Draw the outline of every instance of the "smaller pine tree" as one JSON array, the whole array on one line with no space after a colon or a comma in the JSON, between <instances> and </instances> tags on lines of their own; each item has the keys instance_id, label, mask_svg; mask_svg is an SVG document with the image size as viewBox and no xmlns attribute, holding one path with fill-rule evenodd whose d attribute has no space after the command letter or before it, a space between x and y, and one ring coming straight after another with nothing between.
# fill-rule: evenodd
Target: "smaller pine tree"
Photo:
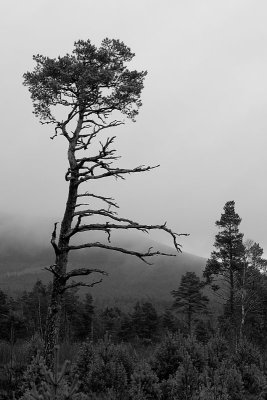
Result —
<instances>
[{"instance_id":1,"label":"smaller pine tree","mask_svg":"<svg viewBox=\"0 0 267 400\"><path fill-rule=\"evenodd\" d=\"M53 371L48 368L43 357L38 354L32 361L25 372L22 386L20 387L23 394L20 400L67 400L71 399L76 400L87 400L89 398L78 392L79 386L78 377L75 376L71 384L67 381L66 376L67 369L69 366L70 362L66 361L61 369L59 369L59 349L57 345L55 348L55 361Z\"/></svg>"},{"instance_id":2,"label":"smaller pine tree","mask_svg":"<svg viewBox=\"0 0 267 400\"><path fill-rule=\"evenodd\" d=\"M149 342L156 337L159 324L159 318L156 310L152 303L148 302L143 302L141 303L137 302L134 307L133 313L131 317L132 321L132 327L136 336L140 339Z\"/></svg>"},{"instance_id":3,"label":"smaller pine tree","mask_svg":"<svg viewBox=\"0 0 267 400\"><path fill-rule=\"evenodd\" d=\"M203 286L199 278L194 272L188 272L182 276L179 288L178 290L173 290L171 293L174 298L174 302L172 308L176 310L181 313L185 314L187 319L189 333L191 334L192 330L192 326L193 318L194 314L202 313L207 310L208 298L201 293Z\"/></svg>"}]
</instances>

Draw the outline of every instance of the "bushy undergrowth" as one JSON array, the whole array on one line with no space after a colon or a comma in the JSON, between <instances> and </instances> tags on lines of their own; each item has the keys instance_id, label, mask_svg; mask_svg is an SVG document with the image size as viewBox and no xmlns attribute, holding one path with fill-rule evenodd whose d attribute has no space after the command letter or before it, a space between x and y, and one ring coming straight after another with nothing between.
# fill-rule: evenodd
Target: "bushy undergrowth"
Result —
<instances>
[{"instance_id":1,"label":"bushy undergrowth","mask_svg":"<svg viewBox=\"0 0 267 400\"><path fill-rule=\"evenodd\" d=\"M39 335L35 335L28 340L23 341L19 341L14 344L4 340L0 341L0 365L5 365L9 364L11 367L15 365L18 366L28 364L33 356L37 354L37 351L42 352L43 346L43 340Z\"/></svg>"},{"instance_id":2,"label":"bushy undergrowth","mask_svg":"<svg viewBox=\"0 0 267 400\"><path fill-rule=\"evenodd\" d=\"M112 391L112 398L128 400L138 399L143 400L150 399L173 400L247 400L264 399L263 395L266 382L260 353L254 346L245 341L240 342L235 351L230 349L226 340L219 336L215 336L209 340L207 344L197 341L195 337L186 337L181 334L168 334L157 346L151 356L145 361L137 362L131 348L125 345L115 345L107 341L102 341L95 345L88 343L83 345L76 364L76 372L78 371L82 383L81 390L85 393L98 396L106 396L108 390Z\"/></svg>"},{"instance_id":3,"label":"bushy undergrowth","mask_svg":"<svg viewBox=\"0 0 267 400\"><path fill-rule=\"evenodd\" d=\"M157 375L152 371L150 364L144 362L140 362L135 368L130 380L129 391L129 399L134 400L136 399L141 400L149 399L150 400L157 400L162 398L162 393Z\"/></svg>"},{"instance_id":4,"label":"bushy undergrowth","mask_svg":"<svg viewBox=\"0 0 267 400\"><path fill-rule=\"evenodd\" d=\"M250 343L242 340L234 349L230 349L226 340L219 336L214 336L207 343L199 342L194 336L188 337L179 334L169 334L154 348L152 353L144 357L128 344L114 344L107 338L96 343L86 342L81 345L75 361L68 369L59 368L59 380L55 385L55 374L48 371L40 354L35 355L24 373L16 393L16 399L23 400L68 400L217 400L266 400L266 378L260 352ZM56 386L57 397L53 394Z\"/></svg>"},{"instance_id":5,"label":"bushy undergrowth","mask_svg":"<svg viewBox=\"0 0 267 400\"><path fill-rule=\"evenodd\" d=\"M136 360L132 350L129 346L122 344L114 344L108 339L104 339L95 344L88 342L83 344L79 353L78 358L73 368L73 373L77 374L81 387L80 385L82 391L91 395L94 393L99 395L104 394L108 390L112 390L116 395L118 399L125 399L125 396L128 396L127 390L128 392L127 386L133 372Z\"/></svg>"}]
</instances>

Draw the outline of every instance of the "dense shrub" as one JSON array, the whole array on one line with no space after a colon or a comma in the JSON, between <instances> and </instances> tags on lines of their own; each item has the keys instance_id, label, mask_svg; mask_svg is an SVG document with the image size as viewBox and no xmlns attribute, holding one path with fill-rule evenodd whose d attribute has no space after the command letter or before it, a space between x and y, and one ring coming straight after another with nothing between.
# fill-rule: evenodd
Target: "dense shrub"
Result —
<instances>
[{"instance_id":1,"label":"dense shrub","mask_svg":"<svg viewBox=\"0 0 267 400\"><path fill-rule=\"evenodd\" d=\"M135 361L134 356L130 354L130 348L123 344L115 345L107 339L105 339L96 344L88 342L82 346L76 363L72 371L76 373L81 383L81 391L87 394L105 394L107 390L111 390L117 394L117 398L124 399L127 392L127 386L130 380L131 374L133 373Z\"/></svg>"},{"instance_id":2,"label":"dense shrub","mask_svg":"<svg viewBox=\"0 0 267 400\"><path fill-rule=\"evenodd\" d=\"M206 348L207 360L208 366L212 368L216 368L222 361L226 360L229 356L229 349L227 341L222 337L218 335L217 335L213 337L212 337L207 344Z\"/></svg>"},{"instance_id":3,"label":"dense shrub","mask_svg":"<svg viewBox=\"0 0 267 400\"><path fill-rule=\"evenodd\" d=\"M38 390L41 386L42 383L45 379L44 371L45 363L44 359L39 353L34 357L33 357L31 362L30 363L27 367L23 375L21 384L19 388L19 391L23 394L29 391L35 386Z\"/></svg>"},{"instance_id":4,"label":"dense shrub","mask_svg":"<svg viewBox=\"0 0 267 400\"><path fill-rule=\"evenodd\" d=\"M19 400L72 400L90 400L89 398L79 391L79 383L77 377L69 376L66 373L69 363L66 361L60 371L59 366L58 361L53 372L48 369L43 358L39 353L37 356L33 358L31 363L27 368L24 374L22 384L20 390L23 393Z\"/></svg>"},{"instance_id":5,"label":"dense shrub","mask_svg":"<svg viewBox=\"0 0 267 400\"><path fill-rule=\"evenodd\" d=\"M151 368L149 364L143 362L138 364L133 373L131 377L130 387L129 394L129 399L134 400L154 400L161 399L161 392L158 378Z\"/></svg>"},{"instance_id":6,"label":"dense shrub","mask_svg":"<svg viewBox=\"0 0 267 400\"><path fill-rule=\"evenodd\" d=\"M180 366L189 359L193 366L199 373L203 371L206 363L206 355L204 345L198 342L195 337L191 336L186 338L181 334L167 334L160 344L157 347L151 362L153 370L155 371L160 380L167 380L169 376L174 375Z\"/></svg>"},{"instance_id":7,"label":"dense shrub","mask_svg":"<svg viewBox=\"0 0 267 400\"><path fill-rule=\"evenodd\" d=\"M189 356L193 366L199 372L197 373L203 372L204 368L206 364L206 356L205 349L204 345L200 342L198 342L196 338L193 336L189 336L189 337L185 339L185 343L184 343L187 353Z\"/></svg>"},{"instance_id":8,"label":"dense shrub","mask_svg":"<svg viewBox=\"0 0 267 400\"><path fill-rule=\"evenodd\" d=\"M56 386L58 400L185 400L266 400L266 378L261 355L257 348L247 341L240 342L232 352L225 339L219 336L212 337L207 344L200 343L194 336L185 337L181 333L167 335L155 349L151 347L148 353L143 351L135 352L133 347L125 344L114 344L107 338L96 343L86 342L81 346L76 361L71 368L66 370L58 382L54 383L55 372L48 372L43 358L37 350L43 344L39 337L34 337L31 341L24 343L22 347L25 361L30 354L37 353L27 367L17 389L13 378L9 397L6 390L5 400L11 398L14 390L17 399L24 400L48 400L53 399L53 392Z\"/></svg>"},{"instance_id":9,"label":"dense shrub","mask_svg":"<svg viewBox=\"0 0 267 400\"><path fill-rule=\"evenodd\" d=\"M215 385L211 385L211 383L207 382L200 390L198 397L196 397L196 400L230 400L230 397L228 393L227 386L224 382L219 382L219 384Z\"/></svg>"},{"instance_id":10,"label":"dense shrub","mask_svg":"<svg viewBox=\"0 0 267 400\"><path fill-rule=\"evenodd\" d=\"M163 398L167 400L176 400L193 399L199 392L199 379L200 375L197 370L194 366L192 361L188 353L184 358L183 363L181 363L174 375L169 377L168 380L163 381L161 386L163 394Z\"/></svg>"},{"instance_id":11,"label":"dense shrub","mask_svg":"<svg viewBox=\"0 0 267 400\"><path fill-rule=\"evenodd\" d=\"M230 400L242 400L244 399L244 395L242 377L240 373L236 368L235 366L230 367L228 363L223 363L217 371L217 376L218 374L222 386L226 385Z\"/></svg>"},{"instance_id":12,"label":"dense shrub","mask_svg":"<svg viewBox=\"0 0 267 400\"><path fill-rule=\"evenodd\" d=\"M261 355L258 349L251 343L246 340L242 340L238 345L236 351L231 357L232 362L240 372L244 386L245 391L247 396L251 399L255 396L254 398L257 398L263 390L266 384L266 378L263 371L263 364Z\"/></svg>"},{"instance_id":13,"label":"dense shrub","mask_svg":"<svg viewBox=\"0 0 267 400\"><path fill-rule=\"evenodd\" d=\"M195 335L197 340L202 343L205 344L209 341L212 336L213 332L213 330L210 323L206 322L201 319L199 320L198 320L195 327L194 332Z\"/></svg>"},{"instance_id":14,"label":"dense shrub","mask_svg":"<svg viewBox=\"0 0 267 400\"><path fill-rule=\"evenodd\" d=\"M170 375L172 375L176 372L183 360L187 351L185 347L185 341L184 337L180 334L170 334L169 332L161 342L156 348L154 355L151 361L152 367L156 374L160 380L168 379Z\"/></svg>"},{"instance_id":15,"label":"dense shrub","mask_svg":"<svg viewBox=\"0 0 267 400\"><path fill-rule=\"evenodd\" d=\"M246 340L242 340L238 345L235 352L234 353L232 359L235 364L236 365L240 368L244 368L242 367L247 366L255 365L260 368L262 368L262 358L258 348L251 343Z\"/></svg>"},{"instance_id":16,"label":"dense shrub","mask_svg":"<svg viewBox=\"0 0 267 400\"><path fill-rule=\"evenodd\" d=\"M261 371L254 363L253 365L244 367L241 372L244 385L244 390L245 388L246 393L252 395L248 398L253 399L257 399L261 397L258 397L264 390L266 386L266 378L264 375L263 371ZM255 397L250 397L253 396Z\"/></svg>"}]
</instances>

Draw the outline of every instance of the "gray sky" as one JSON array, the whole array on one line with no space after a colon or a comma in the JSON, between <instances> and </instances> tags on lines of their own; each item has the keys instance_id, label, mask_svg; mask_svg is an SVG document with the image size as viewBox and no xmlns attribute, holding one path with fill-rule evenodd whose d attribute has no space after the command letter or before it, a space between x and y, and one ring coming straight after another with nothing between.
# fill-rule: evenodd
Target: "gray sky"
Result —
<instances>
[{"instance_id":1,"label":"gray sky","mask_svg":"<svg viewBox=\"0 0 267 400\"><path fill-rule=\"evenodd\" d=\"M86 0L27 0L21 1L5 0L0 3L1 49L1 134L0 183L1 187L0 212L3 227L8 226L10 219L19 226L23 225L28 235L49 240L51 221L60 219L65 204L67 185L64 179L66 164L66 144L62 138L50 141L51 129L41 125L32 113L32 106L28 90L22 86L22 74L33 67L32 55L38 53L52 57L72 51L74 40L89 39L98 46L104 37L120 39L136 53L133 68L149 70L142 97L143 105L136 123L127 122L125 126L117 128L117 146L122 157L121 166L132 167L142 164L161 164L160 168L149 173L129 177L126 182L102 181L96 191L114 196L121 205L121 214L146 223L160 223L166 221L176 232L190 232L190 237L182 239L184 250L202 256L210 256L216 231L214 224L219 217L227 200L236 200L236 210L242 218L240 229L248 237L258 242L267 251L266 235L267 205L266 177L267 119L267 2L263 0L160 0L100 0L96 1ZM151 236L166 243L171 243L167 237ZM43 227L37 235L36 227L40 217Z\"/></svg>"}]
</instances>

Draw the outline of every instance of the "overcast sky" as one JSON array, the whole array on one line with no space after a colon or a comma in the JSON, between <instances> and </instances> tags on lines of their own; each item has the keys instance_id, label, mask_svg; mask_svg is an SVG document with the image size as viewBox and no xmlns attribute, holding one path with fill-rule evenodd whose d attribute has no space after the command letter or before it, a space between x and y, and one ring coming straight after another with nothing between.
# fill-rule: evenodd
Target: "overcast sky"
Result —
<instances>
[{"instance_id":1,"label":"overcast sky","mask_svg":"<svg viewBox=\"0 0 267 400\"><path fill-rule=\"evenodd\" d=\"M48 242L52 221L61 219L66 198L67 184L64 180L66 164L66 144L63 138L50 141L51 129L39 123L32 113L32 106L28 89L22 86L22 74L33 67L32 55L37 53L53 57L72 51L74 40L89 39L98 46L104 37L120 39L136 53L132 67L148 71L142 98L143 104L136 123L128 121L126 125L117 129L117 146L121 156L121 167L132 167L142 164L161 164L160 168L144 174L128 177L126 182L102 181L99 190L116 198L121 207L121 214L141 222L154 223L167 222L176 232L190 232L190 237L181 239L185 251L208 257L212 249L216 231L215 222L219 218L226 200L236 200L236 210L242 219L240 229L247 237L259 242L267 254L266 230L267 206L266 152L267 147L267 2L263 0L134 0L75 0L27 0L21 1L5 0L0 3L1 49L1 104L0 213L3 230L12 220L12 226L24 227L29 237L39 235ZM171 244L166 236L155 239ZM39 233L37 223L42 227Z\"/></svg>"}]
</instances>

